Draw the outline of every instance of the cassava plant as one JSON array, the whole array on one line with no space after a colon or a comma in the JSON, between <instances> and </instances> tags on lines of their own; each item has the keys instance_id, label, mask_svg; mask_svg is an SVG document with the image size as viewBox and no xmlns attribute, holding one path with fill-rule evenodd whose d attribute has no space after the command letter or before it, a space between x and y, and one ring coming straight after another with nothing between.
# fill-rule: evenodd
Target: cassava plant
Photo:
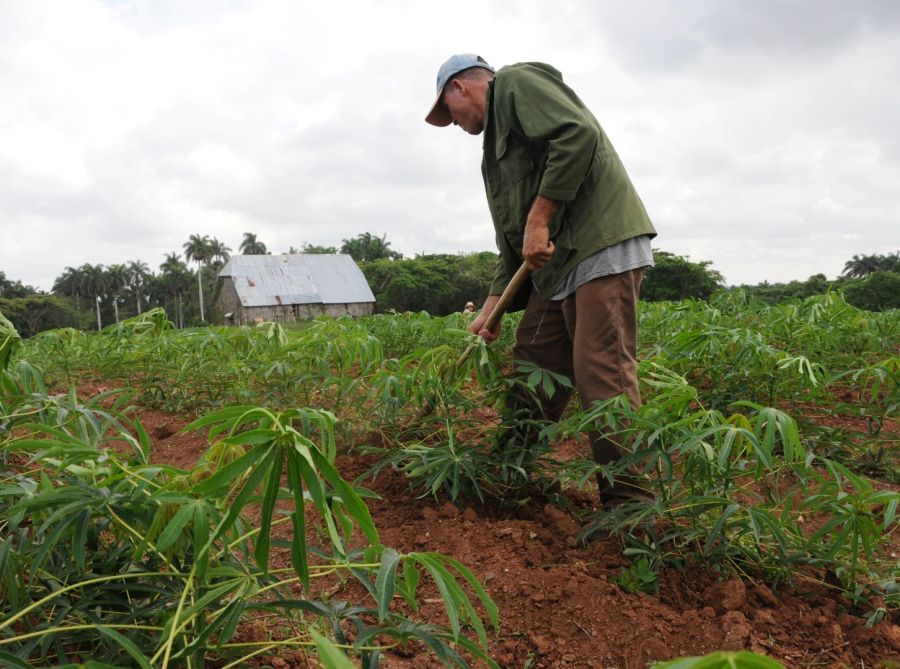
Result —
<instances>
[{"instance_id":1,"label":"cassava plant","mask_svg":"<svg viewBox=\"0 0 900 669\"><path fill-rule=\"evenodd\" d=\"M700 407L697 392L683 377L656 366L646 376L657 392L638 410L631 409L626 398L616 398L575 414L560 427L561 434L574 434L592 426L614 435L629 445L630 457L612 467L599 467L580 461L562 468L562 475L584 486L597 471L613 479L627 467L638 467L646 475L655 499L636 501L597 515L584 531L585 535L601 530L622 534L630 554L663 564L682 564L691 557L742 572L753 570L768 573L773 581L790 580L799 566L825 567L836 573L847 594L862 591L878 595L878 583L889 573L890 566L879 562L879 553L897 527L896 514L900 494L889 490L876 491L866 479L807 450L794 420L782 411L748 402L733 402L730 415ZM803 527L803 518L823 517L828 520L809 537Z\"/></svg>"},{"instance_id":2,"label":"cassava plant","mask_svg":"<svg viewBox=\"0 0 900 669\"><path fill-rule=\"evenodd\" d=\"M111 409L100 407L115 398L107 394L83 404L75 393L48 395L32 378L33 368L23 364L3 370L3 476L0 485L0 592L0 655L7 666L90 661L106 666L201 667L213 656L225 667L241 666L252 656L293 648L326 648L315 634L327 634L365 666L377 667L381 652L392 644L423 643L447 666L468 667L462 652L487 662L488 625L497 627L497 608L469 570L454 559L434 553L401 554L379 544L377 532L359 490L343 480L335 468L334 416L311 408L275 412L255 407L228 407L196 420L188 429L209 431L211 447L195 468L184 470L151 463L152 442L140 422L124 412L121 396ZM451 627L444 628L413 621L392 609L396 594L417 611L417 588L423 577L435 581ZM353 607L315 598L317 581L339 572L360 581L372 596L372 606ZM249 642L236 638L248 618L275 611L293 621L291 634ZM291 567L273 568L269 559L273 549L289 550ZM289 521L294 529L287 543L273 537L272 529ZM350 550L348 540L357 532L369 548ZM310 545L306 530L318 525L321 544ZM477 633L474 642L465 636L466 627ZM253 503L257 522L245 513ZM314 518L306 513L307 504L316 509Z\"/></svg>"}]
</instances>

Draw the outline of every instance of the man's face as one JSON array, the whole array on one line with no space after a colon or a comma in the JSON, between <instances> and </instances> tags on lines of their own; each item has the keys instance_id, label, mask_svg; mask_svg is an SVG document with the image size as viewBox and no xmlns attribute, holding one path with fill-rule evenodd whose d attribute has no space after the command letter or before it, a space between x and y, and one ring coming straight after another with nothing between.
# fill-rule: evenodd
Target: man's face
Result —
<instances>
[{"instance_id":1,"label":"man's face","mask_svg":"<svg viewBox=\"0 0 900 669\"><path fill-rule=\"evenodd\" d=\"M442 95L441 102L451 117L453 125L457 125L469 134L478 135L484 130L484 101L478 98L485 98L479 87L468 85L465 81L453 80L445 89Z\"/></svg>"}]
</instances>

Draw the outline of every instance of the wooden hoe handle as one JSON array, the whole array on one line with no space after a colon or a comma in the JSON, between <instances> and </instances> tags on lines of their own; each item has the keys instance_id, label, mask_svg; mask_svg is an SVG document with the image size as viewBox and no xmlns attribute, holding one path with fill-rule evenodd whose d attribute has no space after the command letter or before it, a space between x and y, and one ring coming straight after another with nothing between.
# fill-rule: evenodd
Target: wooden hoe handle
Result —
<instances>
[{"instance_id":1,"label":"wooden hoe handle","mask_svg":"<svg viewBox=\"0 0 900 669\"><path fill-rule=\"evenodd\" d=\"M487 329L492 331L498 323L527 278L530 271L524 262L516 272L504 290L493 310L482 326ZM452 370L459 370L464 364L476 346L477 338L472 340L457 360ZM427 401L420 411L416 423L433 412L437 402L434 395L429 402Z\"/></svg>"},{"instance_id":2,"label":"wooden hoe handle","mask_svg":"<svg viewBox=\"0 0 900 669\"><path fill-rule=\"evenodd\" d=\"M527 279L530 270L527 265L523 262L510 281L504 290L493 310L485 322L482 327L492 332ZM457 360L454 368L459 369L464 364L475 347L477 340L473 340L467 347Z\"/></svg>"},{"instance_id":3,"label":"wooden hoe handle","mask_svg":"<svg viewBox=\"0 0 900 669\"><path fill-rule=\"evenodd\" d=\"M530 270L524 261L514 275L502 293L497 303L489 316L482 327L492 332L527 279Z\"/></svg>"}]
</instances>

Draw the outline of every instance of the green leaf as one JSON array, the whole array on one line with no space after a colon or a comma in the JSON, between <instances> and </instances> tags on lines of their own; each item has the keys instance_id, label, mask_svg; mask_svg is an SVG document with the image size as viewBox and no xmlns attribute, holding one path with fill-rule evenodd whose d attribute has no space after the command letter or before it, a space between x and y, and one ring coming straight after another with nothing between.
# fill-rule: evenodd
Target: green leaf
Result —
<instances>
[{"instance_id":1,"label":"green leaf","mask_svg":"<svg viewBox=\"0 0 900 669\"><path fill-rule=\"evenodd\" d=\"M221 536L232 528L240 513L268 472L274 453L274 446L260 452L259 462L253 467L242 488L232 501L225 516L220 522L209 542L214 542Z\"/></svg>"},{"instance_id":2,"label":"green leaf","mask_svg":"<svg viewBox=\"0 0 900 669\"><path fill-rule=\"evenodd\" d=\"M184 610L181 618L177 623L179 624L204 610L208 606L213 603L218 601L227 595L240 589L246 582L246 577L238 577L215 585L208 590L204 595L193 602L192 606Z\"/></svg>"},{"instance_id":3,"label":"green leaf","mask_svg":"<svg viewBox=\"0 0 900 669\"><path fill-rule=\"evenodd\" d=\"M273 455L274 460L265 486L260 513L261 514L259 530L256 539L254 557L258 565L263 572L268 574L269 554L271 542L271 523L279 491L284 460L283 449L277 446Z\"/></svg>"},{"instance_id":4,"label":"green leaf","mask_svg":"<svg viewBox=\"0 0 900 669\"><path fill-rule=\"evenodd\" d=\"M462 611L475 630L482 647L487 649L487 636L482 622L467 595L444 565L444 561L454 565L455 561L443 555L435 553L411 553L405 558L415 560L424 566L434 581L441 595L455 640L462 639L460 611Z\"/></svg>"},{"instance_id":5,"label":"green leaf","mask_svg":"<svg viewBox=\"0 0 900 669\"><path fill-rule=\"evenodd\" d=\"M175 514L160 534L156 543L156 546L159 551L164 552L174 544L180 536L188 521L193 517L195 510L194 505L187 505L181 507Z\"/></svg>"},{"instance_id":6,"label":"green leaf","mask_svg":"<svg viewBox=\"0 0 900 669\"><path fill-rule=\"evenodd\" d=\"M309 631L315 643L323 669L357 669L354 665L341 650L336 647L332 642L321 635L314 630Z\"/></svg>"},{"instance_id":7,"label":"green leaf","mask_svg":"<svg viewBox=\"0 0 900 669\"><path fill-rule=\"evenodd\" d=\"M258 447L250 450L242 456L220 468L210 477L196 484L191 488L191 492L200 497L214 496L227 486L271 451L263 447Z\"/></svg>"},{"instance_id":8,"label":"green leaf","mask_svg":"<svg viewBox=\"0 0 900 669\"><path fill-rule=\"evenodd\" d=\"M149 458L150 450L152 447L152 442L141 421L136 418L132 424L137 435L138 453L141 455L140 460L143 465L149 463Z\"/></svg>"},{"instance_id":9,"label":"green leaf","mask_svg":"<svg viewBox=\"0 0 900 669\"><path fill-rule=\"evenodd\" d=\"M235 445L256 445L269 443L273 441L277 438L277 434L272 429L264 428L249 430L221 440L226 444Z\"/></svg>"},{"instance_id":10,"label":"green leaf","mask_svg":"<svg viewBox=\"0 0 900 669\"><path fill-rule=\"evenodd\" d=\"M5 651L0 651L0 660L2 660L4 666L13 667L21 669L33 669L33 665L10 653Z\"/></svg>"},{"instance_id":11,"label":"green leaf","mask_svg":"<svg viewBox=\"0 0 900 669\"><path fill-rule=\"evenodd\" d=\"M294 498L294 511L292 515L292 522L293 534L291 540L291 563L305 590L309 589L308 553L306 543L305 500L300 464L300 456L289 450L287 462L288 486Z\"/></svg>"},{"instance_id":12,"label":"green leaf","mask_svg":"<svg viewBox=\"0 0 900 669\"><path fill-rule=\"evenodd\" d=\"M205 580L209 557L209 550L206 548L208 544L210 532L210 521L205 503L198 503L194 505L193 522L193 542L194 558L198 577L201 581Z\"/></svg>"},{"instance_id":13,"label":"green leaf","mask_svg":"<svg viewBox=\"0 0 900 669\"><path fill-rule=\"evenodd\" d=\"M375 588L379 622L384 622L389 612L394 593L397 567L400 560L400 556L398 552L391 548L386 548L381 555L381 565L376 579Z\"/></svg>"},{"instance_id":14,"label":"green leaf","mask_svg":"<svg viewBox=\"0 0 900 669\"><path fill-rule=\"evenodd\" d=\"M220 648L232 638L248 604L247 599L240 597L232 601L220 617L223 621L222 631L218 634L216 647Z\"/></svg>"},{"instance_id":15,"label":"green leaf","mask_svg":"<svg viewBox=\"0 0 900 669\"><path fill-rule=\"evenodd\" d=\"M708 534L705 541L704 552L705 555L710 555L713 549L713 545L716 540L720 536L725 525L729 517L742 508L738 503L732 503L723 511ZM723 537L724 542L728 541L728 537Z\"/></svg>"},{"instance_id":16,"label":"green leaf","mask_svg":"<svg viewBox=\"0 0 900 669\"><path fill-rule=\"evenodd\" d=\"M309 449L304 446L298 445L297 450L288 450L289 456L297 465L298 470L315 505L325 522L327 532L333 547L341 556L345 556L345 551L343 541L336 528L333 515L328 505L323 485L317 473L305 455L311 459L327 462L326 458L315 449Z\"/></svg>"},{"instance_id":17,"label":"green leaf","mask_svg":"<svg viewBox=\"0 0 900 669\"><path fill-rule=\"evenodd\" d=\"M246 414L258 408L251 405L235 405L223 408L207 414L197 419L183 428L184 432L197 430L204 427L218 423L227 423Z\"/></svg>"},{"instance_id":18,"label":"green leaf","mask_svg":"<svg viewBox=\"0 0 900 669\"><path fill-rule=\"evenodd\" d=\"M898 509L898 502L900 502L900 496L894 496L894 498L890 500L885 508L883 525L883 529L887 531L893 523Z\"/></svg>"},{"instance_id":19,"label":"green leaf","mask_svg":"<svg viewBox=\"0 0 900 669\"><path fill-rule=\"evenodd\" d=\"M316 465L325 478L336 490L340 496L341 501L347 509L350 514L359 524L360 528L366 536L370 543L375 544L379 543L378 534L367 506L349 484L343 480L335 467L325 456L313 450L313 455Z\"/></svg>"},{"instance_id":20,"label":"green leaf","mask_svg":"<svg viewBox=\"0 0 900 669\"><path fill-rule=\"evenodd\" d=\"M463 576L475 592L488 614L488 618L491 624L495 629L499 629L499 610L484 588L469 569L459 561L454 558L447 556L441 556L443 560L452 566Z\"/></svg>"},{"instance_id":21,"label":"green leaf","mask_svg":"<svg viewBox=\"0 0 900 669\"><path fill-rule=\"evenodd\" d=\"M95 629L103 635L109 638L117 644L143 669L151 669L151 665L149 660L134 643L122 634L115 630L102 625L94 625Z\"/></svg>"},{"instance_id":22,"label":"green leaf","mask_svg":"<svg viewBox=\"0 0 900 669\"><path fill-rule=\"evenodd\" d=\"M417 612L419 608L418 602L416 598L416 592L420 579L420 574L413 561L409 560L404 560L403 564L404 570L403 586L401 592L407 604L412 610Z\"/></svg>"}]
</instances>

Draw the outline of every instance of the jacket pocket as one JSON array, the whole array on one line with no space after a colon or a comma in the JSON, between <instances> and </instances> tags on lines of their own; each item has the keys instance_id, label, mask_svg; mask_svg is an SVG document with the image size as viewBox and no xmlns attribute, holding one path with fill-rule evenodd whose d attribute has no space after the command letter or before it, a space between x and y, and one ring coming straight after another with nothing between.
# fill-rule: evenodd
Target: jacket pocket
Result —
<instances>
[{"instance_id":1,"label":"jacket pocket","mask_svg":"<svg viewBox=\"0 0 900 669\"><path fill-rule=\"evenodd\" d=\"M527 149L516 139L513 133L509 132L497 139L496 148L499 168L501 177L505 184L510 185L517 183L533 172L536 167L535 163Z\"/></svg>"}]
</instances>

